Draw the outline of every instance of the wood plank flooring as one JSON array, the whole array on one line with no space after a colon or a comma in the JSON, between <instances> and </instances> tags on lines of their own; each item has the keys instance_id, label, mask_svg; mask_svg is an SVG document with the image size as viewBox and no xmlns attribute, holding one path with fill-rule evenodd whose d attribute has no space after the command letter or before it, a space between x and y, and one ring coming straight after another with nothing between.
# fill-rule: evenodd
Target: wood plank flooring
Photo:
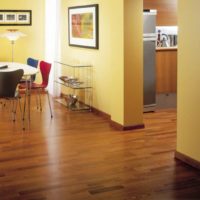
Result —
<instances>
[{"instance_id":1,"label":"wood plank flooring","mask_svg":"<svg viewBox=\"0 0 200 200\"><path fill-rule=\"evenodd\" d=\"M32 98L31 117L30 125L26 120L25 124L26 130L22 131L22 126L19 113L15 123L11 122L10 107L8 103L5 108L0 105L0 200L153 200L200 199L200 171L194 169L174 159L174 153L176 145L176 110L161 110L154 113L148 113L144 114L145 129L124 132L115 130L110 126L108 121L92 113L86 112L73 112L68 110L57 102L53 102L53 110L54 118L51 120L46 97L43 100L44 108L42 112L36 109L34 97Z\"/></svg>"}]
</instances>

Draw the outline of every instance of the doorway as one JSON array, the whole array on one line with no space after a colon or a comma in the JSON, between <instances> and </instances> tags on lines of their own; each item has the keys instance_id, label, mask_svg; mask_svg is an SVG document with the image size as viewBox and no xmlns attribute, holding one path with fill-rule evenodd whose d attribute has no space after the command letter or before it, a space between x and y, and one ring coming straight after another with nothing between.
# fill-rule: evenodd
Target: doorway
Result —
<instances>
[{"instance_id":1,"label":"doorway","mask_svg":"<svg viewBox=\"0 0 200 200\"><path fill-rule=\"evenodd\" d=\"M177 22L177 4L178 0L143 0L144 9L152 9L157 10L156 25L156 32L160 34L161 38L159 39L163 40L163 44L157 46L156 49L156 109L176 108L177 104L177 49L178 51L177 44L178 29Z\"/></svg>"}]
</instances>

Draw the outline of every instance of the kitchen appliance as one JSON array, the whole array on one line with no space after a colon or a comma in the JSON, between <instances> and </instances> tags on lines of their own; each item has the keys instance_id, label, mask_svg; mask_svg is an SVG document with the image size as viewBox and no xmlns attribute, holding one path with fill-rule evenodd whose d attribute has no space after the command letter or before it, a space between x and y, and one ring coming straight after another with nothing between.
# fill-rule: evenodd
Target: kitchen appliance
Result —
<instances>
[{"instance_id":1,"label":"kitchen appliance","mask_svg":"<svg viewBox=\"0 0 200 200\"><path fill-rule=\"evenodd\" d=\"M167 34L162 34L162 45L160 46L165 47L169 47L170 45L170 40L169 42L170 39Z\"/></svg>"},{"instance_id":2,"label":"kitchen appliance","mask_svg":"<svg viewBox=\"0 0 200 200\"><path fill-rule=\"evenodd\" d=\"M173 34L175 35L171 34L169 35L168 35L170 42L170 46L176 46L177 44L177 35Z\"/></svg>"},{"instance_id":3,"label":"kitchen appliance","mask_svg":"<svg viewBox=\"0 0 200 200\"><path fill-rule=\"evenodd\" d=\"M156 72L155 65L156 47L156 43L157 39L156 34L156 19L157 11L155 10L144 10L143 13L143 52L144 50L143 57L143 77L144 81L143 86L144 84L144 91L143 89L144 95L144 100L143 98L144 104L144 112L148 112L155 111L156 101Z\"/></svg>"}]
</instances>

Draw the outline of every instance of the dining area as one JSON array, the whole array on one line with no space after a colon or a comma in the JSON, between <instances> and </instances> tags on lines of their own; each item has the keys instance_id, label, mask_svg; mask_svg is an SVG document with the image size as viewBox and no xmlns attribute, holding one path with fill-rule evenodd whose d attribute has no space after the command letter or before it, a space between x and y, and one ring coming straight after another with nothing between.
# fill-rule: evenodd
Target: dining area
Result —
<instances>
[{"instance_id":1,"label":"dining area","mask_svg":"<svg viewBox=\"0 0 200 200\"><path fill-rule=\"evenodd\" d=\"M33 121L34 115L38 116L47 110L49 119L53 119L52 105L53 101L49 96L48 86L54 81L50 77L53 72L52 59L45 54L46 49L44 36L43 25L34 24L34 22L39 21L40 17L40 14L32 16L32 10L23 9L25 10L12 9L8 10L2 9L0 12L0 50L1 48L0 57L0 124L2 127L7 123L9 128L13 127L17 127L16 130L25 131L31 131L31 126L33 126ZM47 99L47 109L43 104ZM35 123L38 124L39 120Z\"/></svg>"},{"instance_id":2,"label":"dining area","mask_svg":"<svg viewBox=\"0 0 200 200\"><path fill-rule=\"evenodd\" d=\"M50 118L53 118L52 110L49 95L47 88L49 80L49 76L51 68L51 64L47 62L38 60L33 58L29 57L26 64L22 63L12 62L0 62L0 113L2 119L5 115L8 115L6 120L11 123L10 128L14 123L20 124L22 130L24 131L28 128L29 130L31 123L31 117L34 111L31 107L36 107L36 112L43 112L42 103L42 97L46 92L49 106ZM35 83L36 78L40 73L42 78L40 83Z\"/></svg>"}]
</instances>

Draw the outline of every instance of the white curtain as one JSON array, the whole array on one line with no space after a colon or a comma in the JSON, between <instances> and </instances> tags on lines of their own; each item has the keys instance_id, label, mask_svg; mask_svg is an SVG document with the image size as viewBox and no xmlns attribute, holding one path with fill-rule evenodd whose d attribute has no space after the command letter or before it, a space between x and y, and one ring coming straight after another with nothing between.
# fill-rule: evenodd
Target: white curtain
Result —
<instances>
[{"instance_id":1,"label":"white curtain","mask_svg":"<svg viewBox=\"0 0 200 200\"><path fill-rule=\"evenodd\" d=\"M60 73L54 64L54 61L59 60L60 60L60 38L59 34L60 26L60 0L46 0L45 3L45 60L48 62L52 63L52 67L50 75L49 83L48 87L49 93L55 96L59 95L59 90L58 86L55 85L54 80L55 75Z\"/></svg>"}]
</instances>

